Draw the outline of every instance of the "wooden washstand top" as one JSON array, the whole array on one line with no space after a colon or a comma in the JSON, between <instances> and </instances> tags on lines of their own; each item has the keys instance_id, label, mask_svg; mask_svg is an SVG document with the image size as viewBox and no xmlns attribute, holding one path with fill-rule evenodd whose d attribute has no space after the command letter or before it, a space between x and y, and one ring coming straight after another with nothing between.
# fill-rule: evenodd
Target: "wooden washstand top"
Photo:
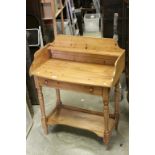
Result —
<instances>
[{"instance_id":1,"label":"wooden washstand top","mask_svg":"<svg viewBox=\"0 0 155 155\"><path fill-rule=\"evenodd\" d=\"M125 64L125 53L124 49L119 48L118 44L113 39L107 38L96 38L76 36L58 35L54 41L54 42L48 44L42 48L37 51L34 56L34 60L30 68L30 74L35 76L50 79L56 81L78 84L83 85L87 85L105 87L111 87L115 85L119 78L124 68Z\"/></svg>"}]
</instances>

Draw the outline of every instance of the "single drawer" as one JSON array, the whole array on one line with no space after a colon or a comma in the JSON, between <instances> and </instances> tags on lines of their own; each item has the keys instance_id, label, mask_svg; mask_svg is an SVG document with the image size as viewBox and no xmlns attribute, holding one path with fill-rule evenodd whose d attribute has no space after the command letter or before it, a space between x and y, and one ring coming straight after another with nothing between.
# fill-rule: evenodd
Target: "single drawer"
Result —
<instances>
[{"instance_id":1,"label":"single drawer","mask_svg":"<svg viewBox=\"0 0 155 155\"><path fill-rule=\"evenodd\" d=\"M77 91L80 92L88 93L89 94L102 96L102 87L92 86L83 85L71 83L65 82L56 81L42 78L38 78L39 80L39 85L44 86L46 86L56 88L67 90Z\"/></svg>"}]
</instances>

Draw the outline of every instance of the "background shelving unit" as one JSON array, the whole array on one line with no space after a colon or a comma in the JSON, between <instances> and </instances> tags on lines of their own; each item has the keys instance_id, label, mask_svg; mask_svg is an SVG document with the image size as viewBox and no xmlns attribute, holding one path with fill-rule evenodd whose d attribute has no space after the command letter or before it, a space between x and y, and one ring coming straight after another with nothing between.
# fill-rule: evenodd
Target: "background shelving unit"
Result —
<instances>
[{"instance_id":1,"label":"background shelving unit","mask_svg":"<svg viewBox=\"0 0 155 155\"><path fill-rule=\"evenodd\" d=\"M41 0L41 17L43 21L50 20L52 20L53 27L54 33L54 38L57 34L57 25L56 20L59 15L61 15L61 29L63 34L64 32L64 23L63 10L65 7L65 1L63 6L62 1L63 0Z\"/></svg>"}]
</instances>

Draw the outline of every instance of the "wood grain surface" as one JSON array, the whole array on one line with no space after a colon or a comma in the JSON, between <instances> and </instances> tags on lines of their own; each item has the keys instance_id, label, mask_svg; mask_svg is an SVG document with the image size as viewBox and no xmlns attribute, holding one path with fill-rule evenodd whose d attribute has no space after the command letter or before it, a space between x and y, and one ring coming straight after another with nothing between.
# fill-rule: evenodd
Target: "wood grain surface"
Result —
<instances>
[{"instance_id":1,"label":"wood grain surface","mask_svg":"<svg viewBox=\"0 0 155 155\"><path fill-rule=\"evenodd\" d=\"M30 70L30 74L36 76L58 81L65 82L88 85L107 87L111 87L115 85L119 78L124 68L125 64L125 54L124 49L119 48L115 40L108 38L98 38L84 37L76 36L62 35L58 35L53 43L48 44L43 48L36 52L34 61L32 65Z\"/></svg>"},{"instance_id":2,"label":"wood grain surface","mask_svg":"<svg viewBox=\"0 0 155 155\"><path fill-rule=\"evenodd\" d=\"M92 131L98 135L98 136L103 137L104 131L105 130L104 125L104 117L99 115L94 114L81 111L78 109L75 110L61 106L55 110L54 113L47 118L47 124L51 125L54 124L62 124L70 126L75 127ZM110 118L109 121L109 130L112 130L113 126L114 128L115 123L114 119Z\"/></svg>"},{"instance_id":3,"label":"wood grain surface","mask_svg":"<svg viewBox=\"0 0 155 155\"><path fill-rule=\"evenodd\" d=\"M58 81L67 82L78 84L89 85L97 86L110 87L112 84L113 75L114 71L114 67L105 65L105 66L97 64L92 64L75 62L71 61L55 59L49 59L44 63L32 72L32 74L36 76L45 78Z\"/></svg>"},{"instance_id":4,"label":"wood grain surface","mask_svg":"<svg viewBox=\"0 0 155 155\"><path fill-rule=\"evenodd\" d=\"M41 49L36 52L33 63L30 69L30 75L34 75L36 80L36 87L37 87L42 117L42 123L45 133L47 133L47 125L58 124L62 124L79 128L91 131L95 133L99 136L104 137L104 143L108 145L113 127L117 128L119 119L119 93L118 86L120 77L125 65L125 53L123 49L119 48L118 44L112 39L104 38L100 39L88 37L72 36L58 35L53 43L50 43ZM65 89L79 91L90 94L95 95L99 95L103 97L103 112L97 112L64 105L61 102L59 89ZM57 100L56 106L50 115L46 116L43 98L43 95L41 91L42 86L47 86L56 88ZM115 112L111 115L109 108L109 92L111 87L116 86L115 93Z\"/></svg>"}]
</instances>

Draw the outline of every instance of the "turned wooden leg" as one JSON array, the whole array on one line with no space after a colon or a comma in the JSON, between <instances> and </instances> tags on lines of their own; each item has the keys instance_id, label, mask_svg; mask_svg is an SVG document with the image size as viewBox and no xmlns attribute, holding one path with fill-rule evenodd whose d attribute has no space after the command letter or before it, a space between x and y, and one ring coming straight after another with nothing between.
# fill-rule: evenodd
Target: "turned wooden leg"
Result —
<instances>
[{"instance_id":1,"label":"turned wooden leg","mask_svg":"<svg viewBox=\"0 0 155 155\"><path fill-rule=\"evenodd\" d=\"M62 104L60 96L60 90L58 89L56 89L56 93L57 99L56 103L57 105L58 106Z\"/></svg>"},{"instance_id":2,"label":"turned wooden leg","mask_svg":"<svg viewBox=\"0 0 155 155\"><path fill-rule=\"evenodd\" d=\"M35 82L37 90L39 103L40 105L41 114L41 118L42 126L44 130L44 133L47 134L48 133L48 129L46 121L45 107L44 102L42 90L42 87L38 84L38 80L39 79L35 78Z\"/></svg>"},{"instance_id":3,"label":"turned wooden leg","mask_svg":"<svg viewBox=\"0 0 155 155\"><path fill-rule=\"evenodd\" d=\"M115 86L115 122L116 120L115 127L116 131L118 129L119 117L119 112L120 106L119 108L120 100L120 92L119 85L119 81L118 81Z\"/></svg>"},{"instance_id":4,"label":"turned wooden leg","mask_svg":"<svg viewBox=\"0 0 155 155\"><path fill-rule=\"evenodd\" d=\"M104 133L104 138L103 139L105 144L108 144L109 142L110 137L109 126L109 88L104 88L103 91L103 99L104 109L103 107L104 113L104 130L105 128Z\"/></svg>"}]
</instances>

